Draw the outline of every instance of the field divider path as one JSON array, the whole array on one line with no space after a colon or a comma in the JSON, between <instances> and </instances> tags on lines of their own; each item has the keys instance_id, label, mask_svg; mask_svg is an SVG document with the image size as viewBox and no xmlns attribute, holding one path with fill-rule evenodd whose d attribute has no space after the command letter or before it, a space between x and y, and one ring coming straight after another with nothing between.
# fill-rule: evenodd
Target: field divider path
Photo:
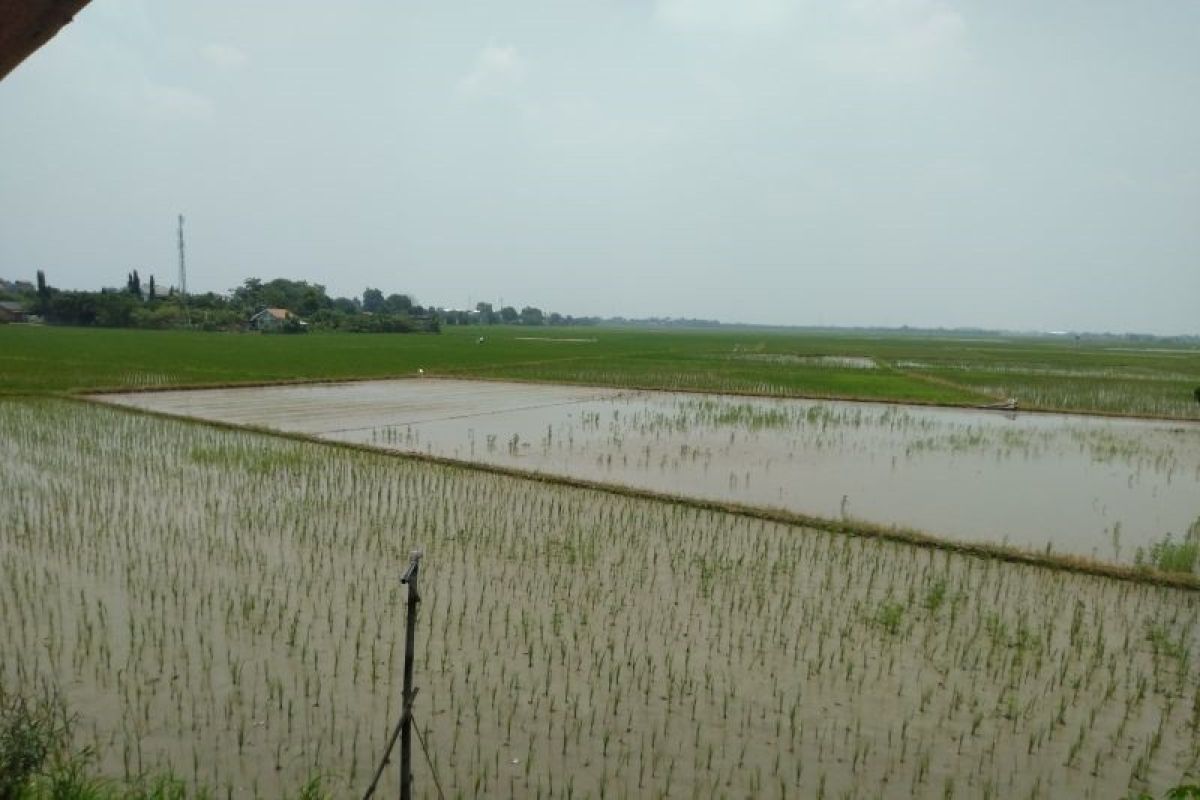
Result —
<instances>
[{"instance_id":1,"label":"field divider path","mask_svg":"<svg viewBox=\"0 0 1200 800\"><path fill-rule=\"evenodd\" d=\"M545 484L565 486L619 496L637 498L851 536L873 538L980 558L1124 581L1200 592L1200 576L1100 561L1089 557L1022 548L999 543L958 540L896 525L882 525L850 516L840 519L812 515L775 507L750 505L729 501L682 495L627 485L407 450L403 451L369 444L324 438L316 434L283 430L261 425L237 423L115 403L100 396L77 395L66 399L152 417L225 430L263 435L302 443L492 474Z\"/></svg>"}]
</instances>

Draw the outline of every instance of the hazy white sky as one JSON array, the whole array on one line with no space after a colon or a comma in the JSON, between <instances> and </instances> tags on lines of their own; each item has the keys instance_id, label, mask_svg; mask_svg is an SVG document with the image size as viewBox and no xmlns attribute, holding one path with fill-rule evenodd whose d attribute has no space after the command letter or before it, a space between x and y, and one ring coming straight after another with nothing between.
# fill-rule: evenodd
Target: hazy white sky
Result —
<instances>
[{"instance_id":1,"label":"hazy white sky","mask_svg":"<svg viewBox=\"0 0 1200 800\"><path fill-rule=\"evenodd\" d=\"M565 0L485 2L94 0L69 27L0 83L0 277L29 279L42 267L54 286L88 288L121 284L130 268L175 282L175 214L186 214L191 290L229 290L248 276L307 279L349 296L370 286L413 294L422 303L462 307L483 299L577 314L697 316L747 322L1200 332L1200 2L866 0Z\"/></svg>"}]
</instances>

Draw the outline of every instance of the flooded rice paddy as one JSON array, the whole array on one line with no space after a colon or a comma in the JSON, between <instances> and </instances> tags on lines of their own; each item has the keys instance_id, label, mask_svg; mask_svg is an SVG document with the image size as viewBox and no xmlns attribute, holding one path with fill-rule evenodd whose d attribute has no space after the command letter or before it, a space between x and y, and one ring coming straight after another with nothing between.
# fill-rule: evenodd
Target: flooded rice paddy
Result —
<instances>
[{"instance_id":1,"label":"flooded rice paddy","mask_svg":"<svg viewBox=\"0 0 1200 800\"><path fill-rule=\"evenodd\" d=\"M316 436L320 438L697 498L921 530L946 539L986 542L1130 564L1169 535L1178 543L1200 519L1200 425L1188 423L827 401L813 401L430 379L105 395L105 401L161 412Z\"/></svg>"},{"instance_id":2,"label":"flooded rice paddy","mask_svg":"<svg viewBox=\"0 0 1200 800\"><path fill-rule=\"evenodd\" d=\"M1024 798L1155 796L1200 776L1200 593L1034 567L635 498L57 401L0 401L0 683L18 692L56 687L79 716L79 744L93 746L103 772L120 777L169 768L190 786L223 797L279 797L317 772L337 797L361 796L398 715L404 596L398 581L411 547L424 547L415 718L434 768L416 756L417 797L435 797L434 772L449 797L839 797ZM359 391L449 391L451 384L361 387ZM443 415L452 397L409 415ZM394 763L380 796L396 796ZM353 424L359 411L343 402L341 420Z\"/></svg>"}]
</instances>

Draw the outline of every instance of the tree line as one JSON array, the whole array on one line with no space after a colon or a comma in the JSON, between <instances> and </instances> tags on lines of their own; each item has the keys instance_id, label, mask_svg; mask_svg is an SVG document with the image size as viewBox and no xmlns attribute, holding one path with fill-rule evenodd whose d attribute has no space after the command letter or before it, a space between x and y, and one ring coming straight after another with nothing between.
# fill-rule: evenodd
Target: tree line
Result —
<instances>
[{"instance_id":1,"label":"tree line","mask_svg":"<svg viewBox=\"0 0 1200 800\"><path fill-rule=\"evenodd\" d=\"M357 332L438 332L441 325L500 324L540 325L591 324L599 320L574 318L528 306L519 310L508 305L496 311L490 303L479 303L471 311L420 306L411 295L399 293L385 294L380 289L367 287L360 297L331 297L321 284L277 278L268 281L251 277L226 294L210 292L183 295L173 288L163 288L152 275L145 282L136 270L128 273L123 287L86 291L57 289L48 283L44 271L38 270L36 284L0 281L0 299L20 302L26 313L50 324L158 329L191 327L206 330L245 330L253 328L253 317L269 307L289 311L288 323L279 327L281 331L334 330Z\"/></svg>"}]
</instances>

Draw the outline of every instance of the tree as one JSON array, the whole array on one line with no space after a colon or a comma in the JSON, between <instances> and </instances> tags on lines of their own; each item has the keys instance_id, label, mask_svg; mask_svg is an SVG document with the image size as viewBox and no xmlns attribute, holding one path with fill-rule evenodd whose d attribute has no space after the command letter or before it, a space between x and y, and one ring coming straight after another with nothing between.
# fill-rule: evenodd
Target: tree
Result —
<instances>
[{"instance_id":1,"label":"tree","mask_svg":"<svg viewBox=\"0 0 1200 800\"><path fill-rule=\"evenodd\" d=\"M155 278L152 273L149 279L148 290L148 300L154 300L156 296Z\"/></svg>"},{"instance_id":2,"label":"tree","mask_svg":"<svg viewBox=\"0 0 1200 800\"><path fill-rule=\"evenodd\" d=\"M384 308L388 313L399 313L408 314L413 312L414 303L410 296L401 294L391 294L385 299Z\"/></svg>"},{"instance_id":3,"label":"tree","mask_svg":"<svg viewBox=\"0 0 1200 800\"><path fill-rule=\"evenodd\" d=\"M511 306L505 306L500 311L500 316L502 321L509 324L514 323L518 318L518 312Z\"/></svg>"},{"instance_id":4,"label":"tree","mask_svg":"<svg viewBox=\"0 0 1200 800\"><path fill-rule=\"evenodd\" d=\"M47 302L43 313L48 321L58 323L80 325L92 325L96 319L96 303L95 298L100 297L100 293L91 294L82 292L63 291L54 293Z\"/></svg>"},{"instance_id":5,"label":"tree","mask_svg":"<svg viewBox=\"0 0 1200 800\"><path fill-rule=\"evenodd\" d=\"M38 297L44 301L49 298L49 288L47 284L44 271L39 269L36 274L37 282L37 291Z\"/></svg>"},{"instance_id":6,"label":"tree","mask_svg":"<svg viewBox=\"0 0 1200 800\"><path fill-rule=\"evenodd\" d=\"M526 325L542 325L544 322L544 316L542 311L535 307L526 306L522 310L520 316L521 324Z\"/></svg>"},{"instance_id":7,"label":"tree","mask_svg":"<svg viewBox=\"0 0 1200 800\"><path fill-rule=\"evenodd\" d=\"M363 291L362 304L363 311L370 313L377 313L383 309L385 301L383 294L379 289L368 288Z\"/></svg>"},{"instance_id":8,"label":"tree","mask_svg":"<svg viewBox=\"0 0 1200 800\"><path fill-rule=\"evenodd\" d=\"M37 301L35 305L37 313L43 315L47 313L51 293L51 289L47 283L44 271L39 269L36 274L37 292Z\"/></svg>"},{"instance_id":9,"label":"tree","mask_svg":"<svg viewBox=\"0 0 1200 800\"><path fill-rule=\"evenodd\" d=\"M250 296L260 294L262 290L263 283L260 279L251 277L244 280L243 285L234 290L233 294L236 299L242 296Z\"/></svg>"},{"instance_id":10,"label":"tree","mask_svg":"<svg viewBox=\"0 0 1200 800\"><path fill-rule=\"evenodd\" d=\"M324 286L307 282L277 278L265 283L256 278L250 278L234 291L232 299L234 305L245 312L254 312L265 307L283 308L306 314L332 305L332 301L328 298Z\"/></svg>"},{"instance_id":11,"label":"tree","mask_svg":"<svg viewBox=\"0 0 1200 800\"><path fill-rule=\"evenodd\" d=\"M135 269L127 276L127 290L129 294L134 295L141 296L141 286L140 277L137 270Z\"/></svg>"},{"instance_id":12,"label":"tree","mask_svg":"<svg viewBox=\"0 0 1200 800\"><path fill-rule=\"evenodd\" d=\"M325 298L323 292L318 291L319 287L309 286L302 290L301 295L295 309L299 313L304 316L309 316L320 310L324 305L329 304L328 298Z\"/></svg>"},{"instance_id":13,"label":"tree","mask_svg":"<svg viewBox=\"0 0 1200 800\"><path fill-rule=\"evenodd\" d=\"M93 324L103 327L129 327L133 320L133 313L137 306L132 296L127 293L111 292L93 295L92 299L94 310Z\"/></svg>"},{"instance_id":14,"label":"tree","mask_svg":"<svg viewBox=\"0 0 1200 800\"><path fill-rule=\"evenodd\" d=\"M198 309L217 309L226 310L229 305L228 301L222 296L212 292L208 292L201 294L193 294L188 297L187 304L193 308Z\"/></svg>"}]
</instances>

